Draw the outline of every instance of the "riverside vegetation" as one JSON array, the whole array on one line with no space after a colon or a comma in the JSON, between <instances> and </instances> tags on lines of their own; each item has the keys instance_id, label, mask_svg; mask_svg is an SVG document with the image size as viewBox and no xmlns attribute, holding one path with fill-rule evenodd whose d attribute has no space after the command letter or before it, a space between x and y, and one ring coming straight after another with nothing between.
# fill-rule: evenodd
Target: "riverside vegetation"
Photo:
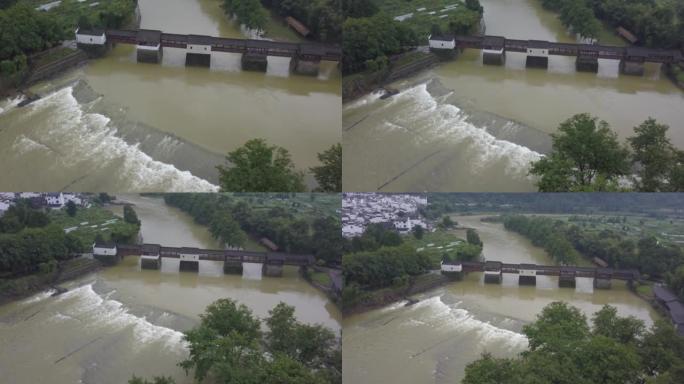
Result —
<instances>
[{"instance_id":1,"label":"riverside vegetation","mask_svg":"<svg viewBox=\"0 0 684 384\"><path fill-rule=\"evenodd\" d=\"M137 0L115 0L98 3L95 7L73 0L64 0L48 13L35 10L35 2L24 0L2 0L0 4L0 88L15 87L21 84L29 74L30 60L31 55L59 45L63 40L72 39L74 30L79 23L101 28L117 28L131 22L137 6ZM57 60L61 57L57 55L53 58Z\"/></svg>"},{"instance_id":2,"label":"riverside vegetation","mask_svg":"<svg viewBox=\"0 0 684 384\"><path fill-rule=\"evenodd\" d=\"M449 12L446 18L412 18L401 22L392 18L401 12L410 13L422 4L414 2L348 0L342 3L344 17L343 30L344 37L342 70L345 77L343 81L343 97L347 98L357 96L383 83L393 69L406 65L413 61L423 59L426 54L413 52L418 45L426 45L428 34L435 33L471 34L479 28L483 10L478 0L469 0Z\"/></svg>"},{"instance_id":3,"label":"riverside vegetation","mask_svg":"<svg viewBox=\"0 0 684 384\"><path fill-rule=\"evenodd\" d=\"M227 192L304 192L306 189L303 172L297 170L288 150L282 147L269 145L262 139L253 139L228 154L226 158L228 165L217 167L219 174L219 181L222 191ZM317 154L321 165L310 168L318 185L313 192L341 192L342 168L342 146L338 143L321 153Z\"/></svg>"},{"instance_id":4,"label":"riverside vegetation","mask_svg":"<svg viewBox=\"0 0 684 384\"><path fill-rule=\"evenodd\" d=\"M16 204L12 205L0 219L0 292L6 293L12 296L22 296L44 287L58 269L60 263L73 259L90 250L95 239L126 243L136 240L140 227L140 223L131 207L127 207L128 212L123 219L117 217L97 204L89 208L77 208L72 204L62 209L48 211L32 208L28 200L19 200ZM109 224L93 229L91 225L99 225L109 221ZM75 228L67 234L65 228ZM88 221L88 225L79 225Z\"/></svg>"},{"instance_id":5,"label":"riverside vegetation","mask_svg":"<svg viewBox=\"0 0 684 384\"><path fill-rule=\"evenodd\" d=\"M466 242L449 231L458 224L445 217L436 232L425 233L421 226L416 226L412 234L404 236L379 224L370 224L362 235L352 238L348 245L348 251L342 258L345 283L342 295L343 304L346 310L356 306L388 304L382 297L387 295L392 301L403 296L396 292L403 292L410 286L420 281L422 276L434 269L439 269L441 261L471 261L480 258L483 245L476 231L471 229L467 231ZM426 246L433 243L452 244L452 246L430 248Z\"/></svg>"},{"instance_id":6,"label":"riverside vegetation","mask_svg":"<svg viewBox=\"0 0 684 384\"><path fill-rule=\"evenodd\" d=\"M634 128L635 135L626 139L629 146L619 143L616 134L607 123L587 114L577 114L560 124L557 133L552 134L552 151L537 162L532 163L530 174L538 177L537 184L540 192L560 192L625 191L634 190L640 192L680 192L684 190L684 151L673 146L667 136L668 126L650 118Z\"/></svg>"},{"instance_id":7,"label":"riverside vegetation","mask_svg":"<svg viewBox=\"0 0 684 384\"><path fill-rule=\"evenodd\" d=\"M269 383L292 384L338 384L342 382L342 368L341 345L332 331L320 325L310 325L299 322L294 315L294 308L282 302L269 311L269 317L263 320L267 330L262 332L262 321L253 315L249 308L230 299L221 299L206 307L200 325L184 333L184 340L188 343L190 352L189 357L178 364L188 372L192 371L195 379L201 383L233 383L250 384ZM149 381L141 378L133 377L128 384L174 384L175 380L161 375Z\"/></svg>"},{"instance_id":8,"label":"riverside vegetation","mask_svg":"<svg viewBox=\"0 0 684 384\"><path fill-rule=\"evenodd\" d=\"M562 302L554 302L545 307L534 322L523 326L523 332L529 341L529 349L523 352L516 358L497 358L485 353L481 358L467 365L463 384L527 383L590 384L596 383L613 384L637 383L660 384L676 384L684 381L684 338L678 336L673 326L664 320L658 320L650 329L646 330L644 322L633 317L619 317L615 307L607 305L593 315L590 327L586 317L579 309Z\"/></svg>"},{"instance_id":9,"label":"riverside vegetation","mask_svg":"<svg viewBox=\"0 0 684 384\"><path fill-rule=\"evenodd\" d=\"M335 214L335 207L339 207L340 195L296 194L265 194L261 193L227 194L203 194L184 193L163 195L165 202L190 214L198 224L208 226L212 234L226 244L237 247L244 246L249 237L256 239L265 237L271 240L284 252L314 255L320 264L334 267L339 265L343 247L343 241L339 216Z\"/></svg>"}]
</instances>

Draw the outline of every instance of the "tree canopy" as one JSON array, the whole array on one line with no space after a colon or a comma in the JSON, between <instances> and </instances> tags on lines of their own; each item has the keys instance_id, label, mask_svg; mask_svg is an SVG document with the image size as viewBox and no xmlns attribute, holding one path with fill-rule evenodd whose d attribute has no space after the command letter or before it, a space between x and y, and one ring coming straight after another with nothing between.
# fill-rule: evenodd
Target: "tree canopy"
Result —
<instances>
[{"instance_id":1,"label":"tree canopy","mask_svg":"<svg viewBox=\"0 0 684 384\"><path fill-rule=\"evenodd\" d=\"M200 325L186 332L184 338L189 345L190 356L178 364L188 372L193 371L193 375L199 383L210 377L214 381L225 383L258 384L263 383L302 384L341 384L341 360L340 345L332 331L320 325L310 325L299 322L294 315L294 307L281 303L271 310L265 320L266 332L261 331L262 322L245 306L230 299L220 299L210 305L202 316Z\"/></svg>"},{"instance_id":2,"label":"tree canopy","mask_svg":"<svg viewBox=\"0 0 684 384\"><path fill-rule=\"evenodd\" d=\"M463 384L493 384L504 383L517 384L530 383L589 384L663 383L674 384L681 376L682 358L684 354L684 339L675 335L674 327L662 320L657 321L650 330L646 331L643 322L633 317L619 317L615 308L607 305L593 315L591 327L581 310L562 302L554 302L545 307L534 322L523 327L523 332L529 339L529 349L520 354L519 358L499 359L486 354L466 367Z\"/></svg>"},{"instance_id":3,"label":"tree canopy","mask_svg":"<svg viewBox=\"0 0 684 384\"><path fill-rule=\"evenodd\" d=\"M321 153L318 153L317 156L322 165L310 168L319 186L317 189L318 192L342 192L342 145L338 143L333 145L327 150Z\"/></svg>"},{"instance_id":4,"label":"tree canopy","mask_svg":"<svg viewBox=\"0 0 684 384\"><path fill-rule=\"evenodd\" d=\"M240 192L299 192L304 191L303 176L302 172L296 170L288 150L278 146L269 146L264 139L251 139L241 147L229 152L226 158L231 165L225 166L218 166L220 187L223 191Z\"/></svg>"}]
</instances>

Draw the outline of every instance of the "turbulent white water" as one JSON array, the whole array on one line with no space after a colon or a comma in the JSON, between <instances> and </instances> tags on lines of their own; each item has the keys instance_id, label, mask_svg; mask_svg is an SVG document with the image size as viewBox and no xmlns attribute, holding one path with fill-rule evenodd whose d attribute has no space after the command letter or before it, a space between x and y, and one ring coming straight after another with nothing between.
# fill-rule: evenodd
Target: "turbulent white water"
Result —
<instances>
[{"instance_id":1,"label":"turbulent white water","mask_svg":"<svg viewBox=\"0 0 684 384\"><path fill-rule=\"evenodd\" d=\"M513 123L506 125L504 119L493 116L468 112L454 104L450 93L435 97L431 92L431 83L424 82L410 87L387 99L381 99L382 92L374 92L344 106L344 117L345 173L343 183L347 191L373 190L392 191L428 190L437 192L444 191L481 191L485 189L511 191L533 190L534 178L529 175L530 164L544 155L523 144L536 145L541 135L531 135L525 128Z\"/></svg>"},{"instance_id":2,"label":"turbulent white water","mask_svg":"<svg viewBox=\"0 0 684 384\"><path fill-rule=\"evenodd\" d=\"M395 120L387 121L390 130L393 123L410 130L414 127L425 127L419 132L415 132L414 141L419 145L445 140L456 144L468 142L471 151L474 156L471 162L472 170L475 174L482 169L504 161L506 165L506 172L512 175L526 176L531 162L539 160L542 155L526 147L504 140L499 140L487 131L486 127L478 127L465 120L469 117L456 106L443 101L448 95L441 97L434 97L428 92L426 82L406 90L393 97L385 108L390 108L395 104L401 103L405 108ZM380 99L375 95L370 95L371 99L376 102Z\"/></svg>"},{"instance_id":3,"label":"turbulent white water","mask_svg":"<svg viewBox=\"0 0 684 384\"><path fill-rule=\"evenodd\" d=\"M116 135L117 129L109 118L101 114L89 112L90 105L80 105L72 93L74 87L64 87L25 107L19 119L20 123L28 125L34 117L41 116L47 120L47 126L38 127L31 131L25 131L17 136L12 144L12 149L21 157L48 156L52 159L52 167L80 169L86 163L92 173L116 167L120 173L117 177L136 190L200 191L216 191L218 187L186 171L182 171L169 164L155 160L139 149L137 145L131 145Z\"/></svg>"},{"instance_id":4,"label":"turbulent white water","mask_svg":"<svg viewBox=\"0 0 684 384\"><path fill-rule=\"evenodd\" d=\"M134 316L121 302L112 299L107 296L101 296L94 291L91 283L72 290L59 296L55 303L60 304L60 310L49 320L54 322L67 321L83 322L90 327L106 328L109 332L115 332L130 329L141 347L150 343L157 342L161 343L165 348L182 350L186 348L182 333L168 328L152 324L143 317Z\"/></svg>"}]
</instances>

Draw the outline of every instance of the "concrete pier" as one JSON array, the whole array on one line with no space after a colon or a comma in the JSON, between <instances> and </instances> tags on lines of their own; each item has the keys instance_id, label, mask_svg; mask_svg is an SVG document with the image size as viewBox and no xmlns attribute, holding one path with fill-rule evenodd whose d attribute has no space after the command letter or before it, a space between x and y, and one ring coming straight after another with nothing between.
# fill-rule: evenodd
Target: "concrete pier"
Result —
<instances>
[{"instance_id":1,"label":"concrete pier","mask_svg":"<svg viewBox=\"0 0 684 384\"><path fill-rule=\"evenodd\" d=\"M559 287L576 288L576 272L573 270L561 268L559 278Z\"/></svg>"},{"instance_id":2,"label":"concrete pier","mask_svg":"<svg viewBox=\"0 0 684 384\"><path fill-rule=\"evenodd\" d=\"M243 264L241 260L226 259L224 262L223 268L224 274L237 274L241 275L243 272Z\"/></svg>"},{"instance_id":3,"label":"concrete pier","mask_svg":"<svg viewBox=\"0 0 684 384\"><path fill-rule=\"evenodd\" d=\"M534 265L526 264L521 264L519 271L519 285L529 285L536 286L536 269Z\"/></svg>"},{"instance_id":4,"label":"concrete pier","mask_svg":"<svg viewBox=\"0 0 684 384\"><path fill-rule=\"evenodd\" d=\"M495 261L486 261L484 268L484 282L490 284L500 284L502 281L502 263Z\"/></svg>"},{"instance_id":5,"label":"concrete pier","mask_svg":"<svg viewBox=\"0 0 684 384\"><path fill-rule=\"evenodd\" d=\"M533 40L529 40L527 50L526 67L531 68L541 68L546 69L548 68L549 50L549 44L547 41Z\"/></svg>"},{"instance_id":6,"label":"concrete pier","mask_svg":"<svg viewBox=\"0 0 684 384\"><path fill-rule=\"evenodd\" d=\"M269 277L282 277L284 265L280 260L268 260L262 264L262 275Z\"/></svg>"},{"instance_id":7,"label":"concrete pier","mask_svg":"<svg viewBox=\"0 0 684 384\"><path fill-rule=\"evenodd\" d=\"M300 58L293 58L291 62L292 71L296 73L301 75L314 76L318 76L320 69L320 60Z\"/></svg>"},{"instance_id":8,"label":"concrete pier","mask_svg":"<svg viewBox=\"0 0 684 384\"><path fill-rule=\"evenodd\" d=\"M601 269L597 269L595 275L593 282L594 289L610 289L612 282L612 271L608 269L605 268Z\"/></svg>"},{"instance_id":9,"label":"concrete pier","mask_svg":"<svg viewBox=\"0 0 684 384\"><path fill-rule=\"evenodd\" d=\"M160 63L163 55L163 51L160 45L154 46L145 46L137 45L136 52L137 62L146 63Z\"/></svg>"},{"instance_id":10,"label":"concrete pier","mask_svg":"<svg viewBox=\"0 0 684 384\"><path fill-rule=\"evenodd\" d=\"M483 64L488 65L505 65L505 38L501 37L492 36L488 36L483 39L482 49L483 57Z\"/></svg>"},{"instance_id":11,"label":"concrete pier","mask_svg":"<svg viewBox=\"0 0 684 384\"><path fill-rule=\"evenodd\" d=\"M625 75L638 76L643 76L644 72L644 61L634 61L626 59L620 60L620 73Z\"/></svg>"},{"instance_id":12,"label":"concrete pier","mask_svg":"<svg viewBox=\"0 0 684 384\"><path fill-rule=\"evenodd\" d=\"M210 67L212 47L211 48L212 39L210 36L192 35L188 35L186 53L186 66L197 66Z\"/></svg>"},{"instance_id":13,"label":"concrete pier","mask_svg":"<svg viewBox=\"0 0 684 384\"><path fill-rule=\"evenodd\" d=\"M153 269L155 270L160 269L162 261L160 256L155 257L153 256L141 256L140 260L141 264L141 269Z\"/></svg>"},{"instance_id":14,"label":"concrete pier","mask_svg":"<svg viewBox=\"0 0 684 384\"><path fill-rule=\"evenodd\" d=\"M243 70L253 71L266 72L268 65L267 55L262 53L252 52L248 52L243 54L241 61Z\"/></svg>"},{"instance_id":15,"label":"concrete pier","mask_svg":"<svg viewBox=\"0 0 684 384\"><path fill-rule=\"evenodd\" d=\"M581 52L576 59L576 70L579 72L589 72L598 73L598 54L591 53L587 52L588 53Z\"/></svg>"}]
</instances>

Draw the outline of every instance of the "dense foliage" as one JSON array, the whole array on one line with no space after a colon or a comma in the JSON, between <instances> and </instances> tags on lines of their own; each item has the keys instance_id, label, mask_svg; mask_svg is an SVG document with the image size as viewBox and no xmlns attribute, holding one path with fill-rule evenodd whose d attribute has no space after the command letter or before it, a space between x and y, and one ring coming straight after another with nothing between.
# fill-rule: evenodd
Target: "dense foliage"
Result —
<instances>
[{"instance_id":1,"label":"dense foliage","mask_svg":"<svg viewBox=\"0 0 684 384\"><path fill-rule=\"evenodd\" d=\"M201 325L185 333L185 340L189 343L190 354L188 358L178 364L187 371L193 370L196 381L201 382L208 378L216 382L250 384L272 383L291 384L326 384L341 383L341 348L333 332L320 325L310 325L299 322L294 316L294 308L283 303L279 304L269 312L269 316L264 322L268 331L262 333L261 322L245 305L239 305L231 299L220 299L209 306L201 317Z\"/></svg>"},{"instance_id":2,"label":"dense foliage","mask_svg":"<svg viewBox=\"0 0 684 384\"><path fill-rule=\"evenodd\" d=\"M238 22L250 29L259 30L263 30L267 22L269 17L268 13L259 0L223 0L223 7L226 12L231 15L234 15Z\"/></svg>"},{"instance_id":3,"label":"dense foliage","mask_svg":"<svg viewBox=\"0 0 684 384\"><path fill-rule=\"evenodd\" d=\"M344 240L341 235L341 224L338 217L320 215L312 220L299 217L287 207L296 209L296 203L284 198L282 205L266 209L262 209L243 200L233 200L229 195L215 194L201 194L185 193L183 194L168 194L164 196L166 203L181 209L190 214L197 223L208 226L214 236L234 246L240 246L244 242L246 233L257 239L265 237L271 240L284 252L304 254L310 253L327 264L336 265L340 263Z\"/></svg>"},{"instance_id":4,"label":"dense foliage","mask_svg":"<svg viewBox=\"0 0 684 384\"><path fill-rule=\"evenodd\" d=\"M684 206L684 195L680 194L607 193L555 193L551 194L529 193L436 193L428 195L429 204L421 210L421 214L429 219L435 220L449 213L480 213L484 212L523 213L586 213L590 214L601 212L640 214L656 218L664 218L670 215L679 214Z\"/></svg>"},{"instance_id":5,"label":"dense foliage","mask_svg":"<svg viewBox=\"0 0 684 384\"><path fill-rule=\"evenodd\" d=\"M18 275L36 272L40 270L47 271L52 270L55 266L57 261L69 259L73 254L82 250L83 245L75 236L67 234L58 226L50 224L50 219L45 212L31 208L27 200L19 200L16 204L11 206L0 219L0 275Z\"/></svg>"},{"instance_id":6,"label":"dense foliage","mask_svg":"<svg viewBox=\"0 0 684 384\"><path fill-rule=\"evenodd\" d=\"M534 322L523 327L523 332L529 340L529 349L514 359L499 359L487 354L467 366L463 384L507 384L540 383L573 384L637 384L646 383L672 384L684 382L684 338L678 336L672 325L660 319L647 332L643 322L633 317L619 317L615 308L607 305L593 315L590 327L585 315L578 309L561 302L554 302L545 307Z\"/></svg>"},{"instance_id":7,"label":"dense foliage","mask_svg":"<svg viewBox=\"0 0 684 384\"><path fill-rule=\"evenodd\" d=\"M32 54L54 46L67 37L67 33L61 20L52 17L46 13L37 11L28 4L20 3L5 9L0 9L0 76L7 78L19 76L27 70L28 61L27 57Z\"/></svg>"},{"instance_id":8,"label":"dense foliage","mask_svg":"<svg viewBox=\"0 0 684 384\"><path fill-rule=\"evenodd\" d=\"M343 11L346 18L342 26L344 38L343 45L343 73L347 74L364 71L373 72L383 70L389 65L391 57L411 50L417 46L427 44L428 32L435 34L455 34L460 35L473 33L479 26L483 10L478 0L467 0L464 5L449 11L448 17L440 18L437 24L424 26L413 24L409 21L399 21L380 9L370 1L360 1L348 0L342 2Z\"/></svg>"},{"instance_id":9,"label":"dense foliage","mask_svg":"<svg viewBox=\"0 0 684 384\"><path fill-rule=\"evenodd\" d=\"M390 229L381 223L375 223L367 226L362 235L358 236L352 238L350 246L352 252L374 251L384 246L391 247L401 245L403 241L400 235L392 228Z\"/></svg>"},{"instance_id":10,"label":"dense foliage","mask_svg":"<svg viewBox=\"0 0 684 384\"><path fill-rule=\"evenodd\" d=\"M356 284L365 289L373 289L402 284L406 282L409 276L416 276L427 272L432 265L432 261L425 253L417 252L413 246L407 245L390 247L386 246L373 251L366 251L347 254L343 256L343 271L345 279L345 284Z\"/></svg>"},{"instance_id":11,"label":"dense foliage","mask_svg":"<svg viewBox=\"0 0 684 384\"><path fill-rule=\"evenodd\" d=\"M572 31L585 38L597 38L602 27L599 20L595 16L590 4L585 0L542 0L542 5L546 8L559 12L561 21L565 27L570 28Z\"/></svg>"},{"instance_id":12,"label":"dense foliage","mask_svg":"<svg viewBox=\"0 0 684 384\"><path fill-rule=\"evenodd\" d=\"M322 165L310 168L319 186L316 191L319 192L342 192L342 145L338 143L322 153L317 154L317 156Z\"/></svg>"},{"instance_id":13,"label":"dense foliage","mask_svg":"<svg viewBox=\"0 0 684 384\"><path fill-rule=\"evenodd\" d=\"M506 229L517 232L528 238L536 245L542 247L558 262L562 264L571 264L575 262L580 254L590 259L597 257L607 262L610 267L626 269L637 269L641 272L653 276L664 276L667 272L672 271L684 262L684 253L681 248L675 245L662 243L652 236L643 237L636 241L612 230L595 231L567 222L545 217L535 217L516 215L503 217L503 222Z\"/></svg>"},{"instance_id":14,"label":"dense foliage","mask_svg":"<svg viewBox=\"0 0 684 384\"><path fill-rule=\"evenodd\" d=\"M540 192L617 191L628 187L619 185L620 180L632 175L634 188L640 192L679 191L684 190L684 152L675 148L666 135L669 126L656 123L655 119L649 119L634 129L635 135L627 140L631 148L619 143L616 133L612 131L607 123L587 114L577 114L559 125L558 133L552 134L553 149L547 156L532 164L530 174L538 176L537 186Z\"/></svg>"},{"instance_id":15,"label":"dense foliage","mask_svg":"<svg viewBox=\"0 0 684 384\"><path fill-rule=\"evenodd\" d=\"M298 20L307 26L316 40L327 42L338 42L342 41L342 32L341 27L343 18L342 17L340 0L262 0L262 3L271 9L282 17L291 16Z\"/></svg>"},{"instance_id":16,"label":"dense foliage","mask_svg":"<svg viewBox=\"0 0 684 384\"><path fill-rule=\"evenodd\" d=\"M300 171L296 171L288 150L277 146L269 146L264 139L253 139L248 141L242 146L228 153L226 158L230 165L225 166L218 166L220 187L223 191L238 192L300 192L306 190L303 181L303 175Z\"/></svg>"}]
</instances>

